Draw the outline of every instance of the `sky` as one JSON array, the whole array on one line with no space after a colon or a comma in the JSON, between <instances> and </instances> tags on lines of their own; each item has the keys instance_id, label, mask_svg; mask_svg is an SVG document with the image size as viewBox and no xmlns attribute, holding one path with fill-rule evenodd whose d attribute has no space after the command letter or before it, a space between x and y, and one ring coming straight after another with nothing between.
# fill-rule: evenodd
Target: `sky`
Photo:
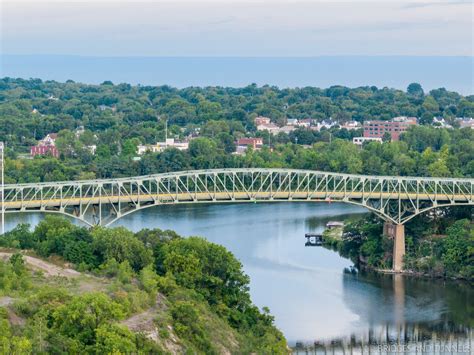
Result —
<instances>
[{"instance_id":1,"label":"sky","mask_svg":"<svg viewBox=\"0 0 474 355\"><path fill-rule=\"evenodd\" d=\"M1 0L1 54L50 54L96 56L234 56L254 57L281 56L297 57L302 56L378 55L437 56L473 56L473 1L442 0L399 1L339 1L281 0L277 1L249 0L194 1L190 0L122 1L110 0L84 1L55 0L50 1Z\"/></svg>"}]
</instances>

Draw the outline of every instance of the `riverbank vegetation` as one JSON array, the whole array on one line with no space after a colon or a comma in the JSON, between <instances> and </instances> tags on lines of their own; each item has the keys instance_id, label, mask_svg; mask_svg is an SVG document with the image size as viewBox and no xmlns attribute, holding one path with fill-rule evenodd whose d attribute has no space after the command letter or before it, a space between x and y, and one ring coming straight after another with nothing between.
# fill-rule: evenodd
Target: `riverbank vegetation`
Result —
<instances>
[{"instance_id":1,"label":"riverbank vegetation","mask_svg":"<svg viewBox=\"0 0 474 355\"><path fill-rule=\"evenodd\" d=\"M196 237L184 239L172 231L150 230L146 229L133 233L123 228L95 228L90 230L76 226L64 219L48 216L32 231L24 224L7 233L0 241L5 261L0 261L0 348L3 353L72 353L198 353L202 354L233 353L287 353L286 341L280 331L275 328L268 309L260 310L252 304L249 294L249 279L243 272L241 263L223 247ZM72 277L56 276L42 270L31 271L19 249L47 260L74 266L79 272L70 271Z\"/></svg>"},{"instance_id":2,"label":"riverbank vegetation","mask_svg":"<svg viewBox=\"0 0 474 355\"><path fill-rule=\"evenodd\" d=\"M457 207L455 208L448 208L416 217L406 224L406 246L405 267L406 271L435 277L459 278L474 281L474 225L472 221L472 207ZM371 215L365 218L349 223L345 226L342 238L335 238L327 233L325 235L325 244L336 250L342 255L351 258L356 264L374 269L390 269L392 265L392 259L393 241L387 236L383 235L383 221L375 215Z\"/></svg>"}]
</instances>

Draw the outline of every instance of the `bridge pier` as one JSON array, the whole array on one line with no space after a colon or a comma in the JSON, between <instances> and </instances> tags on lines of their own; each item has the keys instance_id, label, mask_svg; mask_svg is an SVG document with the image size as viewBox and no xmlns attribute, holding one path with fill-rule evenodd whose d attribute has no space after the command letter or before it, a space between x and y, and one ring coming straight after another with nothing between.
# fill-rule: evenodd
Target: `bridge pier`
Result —
<instances>
[{"instance_id":1,"label":"bridge pier","mask_svg":"<svg viewBox=\"0 0 474 355\"><path fill-rule=\"evenodd\" d=\"M403 269L403 260L405 253L405 228L403 224L396 224L389 222L384 223L383 233L393 239L393 263L392 267L393 271L397 272L401 272Z\"/></svg>"}]
</instances>

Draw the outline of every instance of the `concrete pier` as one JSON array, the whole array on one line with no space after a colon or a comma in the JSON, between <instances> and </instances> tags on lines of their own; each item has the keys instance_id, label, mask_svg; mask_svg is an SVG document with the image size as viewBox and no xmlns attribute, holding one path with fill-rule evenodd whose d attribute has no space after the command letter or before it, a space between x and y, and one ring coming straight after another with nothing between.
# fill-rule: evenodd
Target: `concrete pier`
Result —
<instances>
[{"instance_id":1,"label":"concrete pier","mask_svg":"<svg viewBox=\"0 0 474 355\"><path fill-rule=\"evenodd\" d=\"M390 222L384 222L384 228L383 233L393 239L393 271L397 272L401 272L403 269L403 260L405 253L405 229L403 224L394 224Z\"/></svg>"}]
</instances>

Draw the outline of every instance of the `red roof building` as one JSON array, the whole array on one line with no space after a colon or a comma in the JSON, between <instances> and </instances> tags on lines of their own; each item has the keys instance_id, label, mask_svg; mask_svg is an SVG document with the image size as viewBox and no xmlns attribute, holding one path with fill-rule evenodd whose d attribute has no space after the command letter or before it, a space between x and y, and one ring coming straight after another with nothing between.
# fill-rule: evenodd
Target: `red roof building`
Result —
<instances>
[{"instance_id":1,"label":"red roof building","mask_svg":"<svg viewBox=\"0 0 474 355\"><path fill-rule=\"evenodd\" d=\"M239 138L237 142L237 146L246 146L244 147L252 146L253 149L260 149L263 145L263 139L261 138Z\"/></svg>"}]
</instances>

